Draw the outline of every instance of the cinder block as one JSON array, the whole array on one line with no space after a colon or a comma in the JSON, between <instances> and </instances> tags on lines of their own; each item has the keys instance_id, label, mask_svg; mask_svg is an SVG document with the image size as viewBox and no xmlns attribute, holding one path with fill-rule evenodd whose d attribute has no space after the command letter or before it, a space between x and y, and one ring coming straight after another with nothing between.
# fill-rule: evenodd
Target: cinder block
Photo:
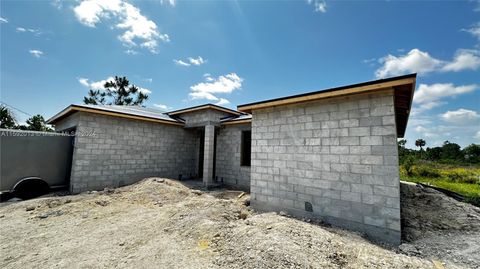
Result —
<instances>
[{"instance_id":1,"label":"cinder block","mask_svg":"<svg viewBox=\"0 0 480 269\"><path fill-rule=\"evenodd\" d=\"M341 200L345 201L360 202L361 202L361 194L359 193L347 191L342 191L341 194Z\"/></svg>"},{"instance_id":2,"label":"cinder block","mask_svg":"<svg viewBox=\"0 0 480 269\"><path fill-rule=\"evenodd\" d=\"M351 186L351 188L352 192L356 192L364 194L373 194L373 189L371 185L359 184L352 183Z\"/></svg>"},{"instance_id":3,"label":"cinder block","mask_svg":"<svg viewBox=\"0 0 480 269\"><path fill-rule=\"evenodd\" d=\"M354 128L349 128L349 135L352 136L369 136L370 134L370 128L368 127L352 127Z\"/></svg>"},{"instance_id":4,"label":"cinder block","mask_svg":"<svg viewBox=\"0 0 480 269\"><path fill-rule=\"evenodd\" d=\"M361 160L361 164L365 164L380 165L378 166L374 166L373 173L376 174L378 174L374 172L378 171L374 168L380 169L384 167L385 166L381 166L383 163L383 156L363 156L363 158ZM389 168L391 168L390 166ZM383 170L382 171L383 173Z\"/></svg>"},{"instance_id":5,"label":"cinder block","mask_svg":"<svg viewBox=\"0 0 480 269\"><path fill-rule=\"evenodd\" d=\"M359 125L359 119L344 119L339 121L339 127L343 128L350 127L358 127Z\"/></svg>"},{"instance_id":6,"label":"cinder block","mask_svg":"<svg viewBox=\"0 0 480 269\"><path fill-rule=\"evenodd\" d=\"M330 146L330 153L333 154L348 154L349 152L349 146Z\"/></svg>"},{"instance_id":7,"label":"cinder block","mask_svg":"<svg viewBox=\"0 0 480 269\"><path fill-rule=\"evenodd\" d=\"M383 137L381 136L366 136L364 137L360 137L360 145L383 145ZM377 135L374 133L372 133L372 135Z\"/></svg>"},{"instance_id":8,"label":"cinder block","mask_svg":"<svg viewBox=\"0 0 480 269\"><path fill-rule=\"evenodd\" d=\"M375 185L373 190L374 192L374 194L379 195L391 197L395 197L393 198L399 197L399 188L397 187L393 187L381 186Z\"/></svg>"},{"instance_id":9,"label":"cinder block","mask_svg":"<svg viewBox=\"0 0 480 269\"><path fill-rule=\"evenodd\" d=\"M372 172L372 166L370 165L364 165L350 164L350 170L352 173L365 174L371 174Z\"/></svg>"},{"instance_id":10,"label":"cinder block","mask_svg":"<svg viewBox=\"0 0 480 269\"><path fill-rule=\"evenodd\" d=\"M388 135L394 135L396 134L396 130L394 125L389 125L391 126L374 126L370 128L372 128L371 133L377 135L383 135L381 136Z\"/></svg>"},{"instance_id":11,"label":"cinder block","mask_svg":"<svg viewBox=\"0 0 480 269\"><path fill-rule=\"evenodd\" d=\"M359 145L360 141L360 138L358 137L340 137L339 139L340 145Z\"/></svg>"},{"instance_id":12,"label":"cinder block","mask_svg":"<svg viewBox=\"0 0 480 269\"><path fill-rule=\"evenodd\" d=\"M376 217L368 216L364 216L364 222L365 224L380 227L386 227L386 219L382 217Z\"/></svg>"}]
</instances>

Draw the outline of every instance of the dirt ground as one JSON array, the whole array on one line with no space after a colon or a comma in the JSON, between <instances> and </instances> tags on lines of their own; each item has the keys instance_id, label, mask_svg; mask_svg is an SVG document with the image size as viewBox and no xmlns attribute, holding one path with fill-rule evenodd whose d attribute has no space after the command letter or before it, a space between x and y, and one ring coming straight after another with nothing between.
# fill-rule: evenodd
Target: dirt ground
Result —
<instances>
[{"instance_id":1,"label":"dirt ground","mask_svg":"<svg viewBox=\"0 0 480 269\"><path fill-rule=\"evenodd\" d=\"M313 220L302 221L281 214L253 212L247 205L249 196L223 190L205 192L189 188L174 180L149 178L137 184L117 189L69 196L40 198L21 202L0 204L0 268L245 268L464 268L480 266L480 212L478 208L457 202L437 192L410 185L402 186L402 203L405 220L405 243L398 249L374 244L355 233L326 226Z\"/></svg>"},{"instance_id":2,"label":"dirt ground","mask_svg":"<svg viewBox=\"0 0 480 269\"><path fill-rule=\"evenodd\" d=\"M402 225L403 229L402 233L405 243L399 247L404 253L411 254L423 257L436 257L436 258L466 265L472 268L480 268L480 208L471 205L466 203L459 202L435 190L408 183L402 183L401 190Z\"/></svg>"}]
</instances>

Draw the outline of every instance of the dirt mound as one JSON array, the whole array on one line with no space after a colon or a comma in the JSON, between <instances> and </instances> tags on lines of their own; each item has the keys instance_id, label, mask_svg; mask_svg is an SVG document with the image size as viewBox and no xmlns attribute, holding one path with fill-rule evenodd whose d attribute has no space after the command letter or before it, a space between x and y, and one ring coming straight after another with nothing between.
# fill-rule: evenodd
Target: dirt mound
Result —
<instances>
[{"instance_id":1,"label":"dirt mound","mask_svg":"<svg viewBox=\"0 0 480 269\"><path fill-rule=\"evenodd\" d=\"M480 231L480 208L461 202L449 197L438 191L415 184L401 183L401 199L402 221L403 229L402 233L406 241L412 241L442 231Z\"/></svg>"},{"instance_id":2,"label":"dirt mound","mask_svg":"<svg viewBox=\"0 0 480 269\"><path fill-rule=\"evenodd\" d=\"M388 249L371 243L355 233L298 220L274 213L256 213L246 206L249 196L225 190L207 191L193 190L174 180L151 178L133 185L117 189L86 193L72 196L43 198L3 205L0 209L0 229L1 268L35 267L42 268L252 268L435 268L430 259L396 253L395 249ZM445 260L449 268L462 268Z\"/></svg>"},{"instance_id":3,"label":"dirt mound","mask_svg":"<svg viewBox=\"0 0 480 269\"><path fill-rule=\"evenodd\" d=\"M469 204L460 202L443 194L433 189L410 183L401 183L401 197L403 230L402 233L405 243L400 246L401 253L427 258L433 258L443 260L447 260L466 265L472 268L480 268L480 208L474 206Z\"/></svg>"}]
</instances>

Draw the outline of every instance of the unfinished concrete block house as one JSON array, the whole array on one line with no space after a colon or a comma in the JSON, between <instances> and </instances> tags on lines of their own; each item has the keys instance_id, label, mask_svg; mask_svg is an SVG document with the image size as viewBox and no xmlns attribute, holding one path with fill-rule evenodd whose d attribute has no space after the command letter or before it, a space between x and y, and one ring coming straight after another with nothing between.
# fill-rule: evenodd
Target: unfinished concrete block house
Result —
<instances>
[{"instance_id":1,"label":"unfinished concrete block house","mask_svg":"<svg viewBox=\"0 0 480 269\"><path fill-rule=\"evenodd\" d=\"M316 217L335 225L363 232L375 239L395 244L399 244L401 235L399 169L396 139L404 136L417 76L413 74L242 105L235 110L209 104L163 113L143 107L71 105L47 121L58 131L75 131L80 134L75 139L70 182L70 190L75 193L90 190L126 185L151 176L185 179L199 178L207 186L221 183L250 191L252 207L261 210L284 211L296 216Z\"/></svg>"}]
</instances>

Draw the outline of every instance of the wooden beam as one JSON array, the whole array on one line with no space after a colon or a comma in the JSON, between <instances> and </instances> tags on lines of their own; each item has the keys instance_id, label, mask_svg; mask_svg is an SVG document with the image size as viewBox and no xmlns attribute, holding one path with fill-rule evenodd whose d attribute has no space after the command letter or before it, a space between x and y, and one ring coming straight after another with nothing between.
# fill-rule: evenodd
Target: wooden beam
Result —
<instances>
[{"instance_id":1,"label":"wooden beam","mask_svg":"<svg viewBox=\"0 0 480 269\"><path fill-rule=\"evenodd\" d=\"M415 82L415 78L405 78L397 80L380 83L361 86L339 90L332 91L320 92L298 96L287 97L282 99L278 99L255 104L239 106L238 109L239 111L244 112L251 113L252 110L265 108L282 105L292 104L316 100L349 95L363 93L368 93L397 86L408 84L411 84Z\"/></svg>"},{"instance_id":2,"label":"wooden beam","mask_svg":"<svg viewBox=\"0 0 480 269\"><path fill-rule=\"evenodd\" d=\"M166 113L169 115L175 115L202 110L207 109L212 109L230 114L239 115L243 114L242 113L228 109L211 105L205 105L203 106L195 107L191 108L188 108L176 111Z\"/></svg>"},{"instance_id":3,"label":"wooden beam","mask_svg":"<svg viewBox=\"0 0 480 269\"><path fill-rule=\"evenodd\" d=\"M240 124L244 124L251 123L252 120L250 119L243 119L245 120L240 120L232 121L222 122L221 125L227 125Z\"/></svg>"}]
</instances>

